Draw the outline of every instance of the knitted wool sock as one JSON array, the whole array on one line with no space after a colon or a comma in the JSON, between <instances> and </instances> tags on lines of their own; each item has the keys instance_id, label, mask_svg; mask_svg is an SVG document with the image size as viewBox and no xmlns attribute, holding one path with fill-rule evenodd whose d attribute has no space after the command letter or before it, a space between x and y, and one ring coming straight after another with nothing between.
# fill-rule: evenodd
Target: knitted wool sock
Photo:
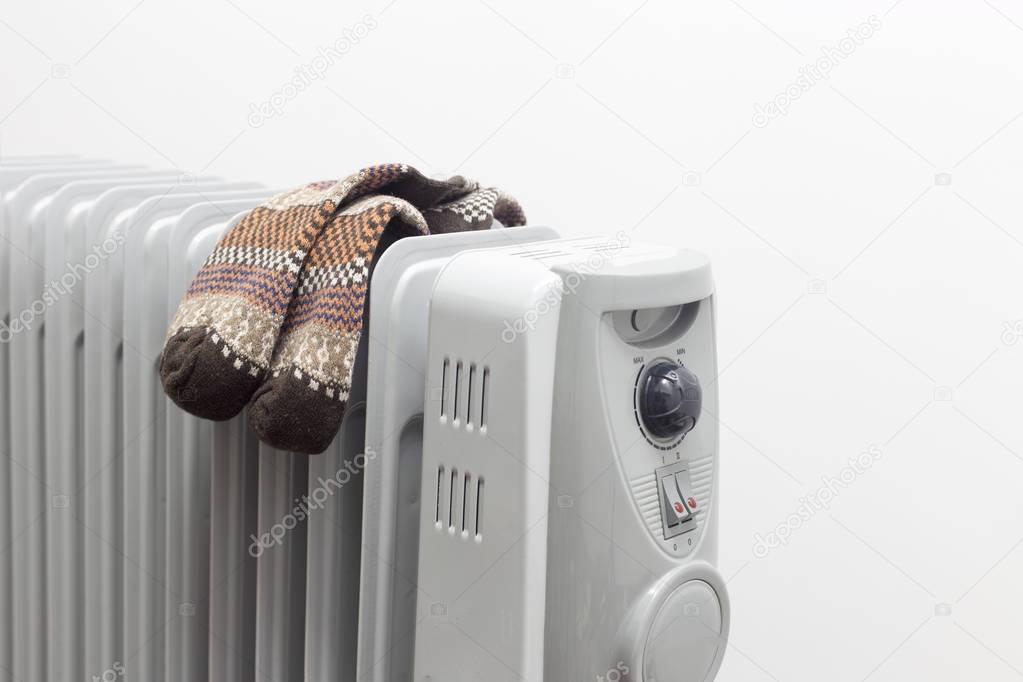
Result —
<instances>
[{"instance_id":1,"label":"knitted wool sock","mask_svg":"<svg viewBox=\"0 0 1023 682\"><path fill-rule=\"evenodd\" d=\"M317 239L302 270L296 295L289 306L281 336L271 362L271 375L255 393L249 411L250 424L265 443L286 451L316 454L326 449L339 429L351 386L351 372L368 310L365 304L373 264L387 246L403 236L490 228L495 216L504 226L524 225L525 217L516 201L494 189L479 189L472 183L465 183L460 197L434 205L416 205L395 196L371 196L342 209ZM418 192L405 192L405 196L422 199Z\"/></svg>"},{"instance_id":2,"label":"knitted wool sock","mask_svg":"<svg viewBox=\"0 0 1023 682\"><path fill-rule=\"evenodd\" d=\"M195 278L170 327L160 363L160 375L166 393L177 405L196 416L218 420L230 419L241 410L264 379L303 263L317 237L342 205L385 187L427 202L441 201L470 189L461 177L445 182L426 179L401 163L369 167L339 182L320 182L282 194L253 210L222 239Z\"/></svg>"}]
</instances>

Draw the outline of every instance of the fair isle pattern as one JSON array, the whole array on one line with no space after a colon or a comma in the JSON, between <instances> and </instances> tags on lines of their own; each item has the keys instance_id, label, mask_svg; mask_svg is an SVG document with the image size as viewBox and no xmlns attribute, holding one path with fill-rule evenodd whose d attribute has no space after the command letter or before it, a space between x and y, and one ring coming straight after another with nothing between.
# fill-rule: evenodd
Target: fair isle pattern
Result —
<instances>
[{"instance_id":1,"label":"fair isle pattern","mask_svg":"<svg viewBox=\"0 0 1023 682\"><path fill-rule=\"evenodd\" d=\"M393 197L379 196L366 198L339 212L318 239L303 266L295 296L291 302L270 366L271 382L291 397L284 401L301 400L300 394L286 393L292 391L343 404L348 400L351 388L351 377L361 332L371 263L384 230L393 221L405 225L415 233L427 233L426 222L422 215L408 202Z\"/></svg>"},{"instance_id":2,"label":"fair isle pattern","mask_svg":"<svg viewBox=\"0 0 1023 682\"><path fill-rule=\"evenodd\" d=\"M369 269L381 235L388 224L402 214L394 202L365 202L361 213L346 212L339 214L318 240L304 266L296 293L289 307L278 344L271 361L271 369L276 377L292 368L311 376L310 388L324 388L336 395L347 395L352 362L360 333L369 276Z\"/></svg>"},{"instance_id":3,"label":"fair isle pattern","mask_svg":"<svg viewBox=\"0 0 1023 682\"><path fill-rule=\"evenodd\" d=\"M470 225L488 220L494 216L494 209L500 195L499 191L495 188L476 189L467 196L429 210L437 212L450 212L455 214Z\"/></svg>"},{"instance_id":4,"label":"fair isle pattern","mask_svg":"<svg viewBox=\"0 0 1023 682\"><path fill-rule=\"evenodd\" d=\"M171 326L169 336L181 329L201 328L206 330L208 340L219 348L224 344L228 345L231 354L241 357L244 363L253 364L264 369L268 366L277 338L277 332L283 321L283 315L275 314L245 298L223 295L204 294L187 298L179 307ZM216 320L215 327L209 324L208 320Z\"/></svg>"},{"instance_id":5,"label":"fair isle pattern","mask_svg":"<svg viewBox=\"0 0 1023 682\"><path fill-rule=\"evenodd\" d=\"M265 367L269 358L307 251L336 207L326 202L319 206L293 206L279 210L257 207L222 238L194 279L168 330L168 339L193 329L215 330L233 352L243 356L249 361Z\"/></svg>"},{"instance_id":6,"label":"fair isle pattern","mask_svg":"<svg viewBox=\"0 0 1023 682\"><path fill-rule=\"evenodd\" d=\"M377 245L385 227L394 221L415 234L429 234L432 215L445 232L489 228L497 205L502 201L507 220L525 219L516 201L494 188L480 188L475 182L462 180L468 194L422 211L398 197L382 195L366 197L339 211L334 221L324 229L304 264L294 298L289 306L279 342L269 366L273 379L299 385L331 400L345 401L349 395L354 358L362 332L363 315L371 268Z\"/></svg>"},{"instance_id":7,"label":"fair isle pattern","mask_svg":"<svg viewBox=\"0 0 1023 682\"><path fill-rule=\"evenodd\" d=\"M216 250L206 261L206 265L236 264L248 265L269 270L281 271L286 270L298 274L306 254L303 250L296 250L291 252L261 247L230 246Z\"/></svg>"},{"instance_id":8,"label":"fair isle pattern","mask_svg":"<svg viewBox=\"0 0 1023 682\"><path fill-rule=\"evenodd\" d=\"M346 401L350 390L350 378L361 333L357 330L345 332L339 335L336 330L314 323L304 325L282 339L275 357L280 358L271 368L272 375L277 378L283 373L304 382L309 389L323 393L328 399Z\"/></svg>"},{"instance_id":9,"label":"fair isle pattern","mask_svg":"<svg viewBox=\"0 0 1023 682\"><path fill-rule=\"evenodd\" d=\"M421 211L404 199L387 195L376 195L366 197L342 209L338 215L343 216L350 216L357 215L371 209L387 205L406 223L410 225L423 234L429 234L429 226Z\"/></svg>"},{"instance_id":10,"label":"fair isle pattern","mask_svg":"<svg viewBox=\"0 0 1023 682\"><path fill-rule=\"evenodd\" d=\"M297 206L318 206L328 198L329 190L339 183L333 181L321 181L293 190L288 191L272 197L260 206L267 209L280 210Z\"/></svg>"},{"instance_id":11,"label":"fair isle pattern","mask_svg":"<svg viewBox=\"0 0 1023 682\"><path fill-rule=\"evenodd\" d=\"M322 181L280 194L263 203L263 207L278 210L299 206L318 206L327 201L340 205L361 197L414 171L406 164L383 164L376 166L365 168L338 181Z\"/></svg>"},{"instance_id":12,"label":"fair isle pattern","mask_svg":"<svg viewBox=\"0 0 1023 682\"><path fill-rule=\"evenodd\" d=\"M369 281L369 264L365 257L358 256L350 263L326 267L318 267L314 266L307 269L295 294L302 295L309 294L329 286L336 286L347 287L353 285L362 285Z\"/></svg>"},{"instance_id":13,"label":"fair isle pattern","mask_svg":"<svg viewBox=\"0 0 1023 682\"><path fill-rule=\"evenodd\" d=\"M328 191L327 199L340 204L361 198L414 172L418 174L406 164L382 164L365 168L343 180Z\"/></svg>"},{"instance_id":14,"label":"fair isle pattern","mask_svg":"<svg viewBox=\"0 0 1023 682\"><path fill-rule=\"evenodd\" d=\"M338 287L362 286L368 284L370 260L372 256L372 248L366 253L357 253L350 256L342 253L338 257L351 259L342 262L329 265L306 264L296 291L297 296L307 295L328 287ZM389 217L381 218L381 228L395 216L418 233L427 234L429 230L425 217L411 204L400 198L384 195L375 195L360 200L338 212L338 218L357 216L373 209L387 213ZM371 242L374 250L376 237L369 237L367 243ZM325 242L331 239L331 235L325 235Z\"/></svg>"},{"instance_id":15,"label":"fair isle pattern","mask_svg":"<svg viewBox=\"0 0 1023 682\"><path fill-rule=\"evenodd\" d=\"M285 313L294 294L301 266L320 231L338 213L338 208L351 209L364 202L357 199L409 174L412 170L406 164L387 164L361 170L338 182L317 182L275 196L251 211L240 223L223 237L193 281L168 330L167 339L190 330L206 330L206 338L211 341L215 333L220 341L216 343L219 353L222 344L226 344L231 354L243 358L242 365L253 364L265 370L269 365ZM410 204L402 201L398 209L405 215L417 217L425 233L426 223ZM356 201L354 206L341 206L346 201Z\"/></svg>"},{"instance_id":16,"label":"fair isle pattern","mask_svg":"<svg viewBox=\"0 0 1023 682\"><path fill-rule=\"evenodd\" d=\"M386 164L363 169L339 181L315 183L278 195L253 209L219 241L194 279L176 313L161 355L159 373L165 391L174 403L196 416L218 420L231 419L249 403L250 425L263 441L279 449L312 453L324 451L336 432L350 394L353 363L359 344L374 257L388 244L404 236L490 228L496 208L505 200L496 189L484 189L460 176L445 180L430 179L405 164Z\"/></svg>"},{"instance_id":17,"label":"fair isle pattern","mask_svg":"<svg viewBox=\"0 0 1023 682\"><path fill-rule=\"evenodd\" d=\"M212 327L206 330L207 336L207 341L216 348L220 356L230 363L234 369L247 374L253 377L257 377L261 375L265 372L264 365L256 364L250 360L248 356L242 355L232 350L226 339L222 338Z\"/></svg>"}]
</instances>

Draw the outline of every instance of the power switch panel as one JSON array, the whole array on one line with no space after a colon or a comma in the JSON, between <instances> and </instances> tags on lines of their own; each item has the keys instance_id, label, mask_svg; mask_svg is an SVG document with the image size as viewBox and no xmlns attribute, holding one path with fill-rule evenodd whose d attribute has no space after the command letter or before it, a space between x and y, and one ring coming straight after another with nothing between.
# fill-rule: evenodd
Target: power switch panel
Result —
<instances>
[{"instance_id":1,"label":"power switch panel","mask_svg":"<svg viewBox=\"0 0 1023 682\"><path fill-rule=\"evenodd\" d=\"M667 527L673 527L678 526L689 518L690 513L683 501L677 485L675 475L661 477L661 486L662 498L664 506L664 514L667 521Z\"/></svg>"},{"instance_id":2,"label":"power switch panel","mask_svg":"<svg viewBox=\"0 0 1023 682\"><path fill-rule=\"evenodd\" d=\"M654 471L657 484L657 490L660 503L660 513L663 537L667 540L696 529L696 510L697 502L690 488L689 476L686 463L681 461L674 464L663 467Z\"/></svg>"}]
</instances>

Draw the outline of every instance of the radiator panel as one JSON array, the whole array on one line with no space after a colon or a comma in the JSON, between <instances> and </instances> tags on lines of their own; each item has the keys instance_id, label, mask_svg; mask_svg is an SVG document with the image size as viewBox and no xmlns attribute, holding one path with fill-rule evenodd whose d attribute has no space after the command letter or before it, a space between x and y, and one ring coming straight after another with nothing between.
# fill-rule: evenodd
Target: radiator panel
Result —
<instances>
[{"instance_id":1,"label":"radiator panel","mask_svg":"<svg viewBox=\"0 0 1023 682\"><path fill-rule=\"evenodd\" d=\"M260 446L242 417L216 425L184 415L163 396L156 369L169 320L194 274L223 232L272 192L251 183L232 183L98 161L55 158L0 166L0 321L0 452L0 543L0 681L90 679L223 681L347 679L354 676L361 539L363 408L354 401L336 442L320 457L297 456ZM306 493L324 498L299 522L266 548L256 542L261 535L287 525ZM53 291L62 276L72 285Z\"/></svg>"}]
</instances>

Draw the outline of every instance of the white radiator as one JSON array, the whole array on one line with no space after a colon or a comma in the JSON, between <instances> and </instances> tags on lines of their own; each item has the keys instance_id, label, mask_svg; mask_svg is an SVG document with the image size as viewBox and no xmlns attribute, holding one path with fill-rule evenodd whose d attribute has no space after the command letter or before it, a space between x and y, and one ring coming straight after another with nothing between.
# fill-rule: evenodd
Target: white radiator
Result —
<instances>
[{"instance_id":1,"label":"white radiator","mask_svg":"<svg viewBox=\"0 0 1023 682\"><path fill-rule=\"evenodd\" d=\"M248 435L241 420L212 425L183 414L164 398L155 369L170 317L192 277L223 231L273 191L256 185L90 161L25 159L0 166L3 200L3 342L0 346L0 446L5 454L0 467L0 531L0 546L7 547L0 576L0 669L11 680L219 680L301 680L308 664L309 679L345 679L354 675L361 492L356 484L341 487L306 524L298 524L285 543L255 558L251 538L283 521L313 480L332 477L342 461L338 446L313 459L269 451Z\"/></svg>"},{"instance_id":2,"label":"white radiator","mask_svg":"<svg viewBox=\"0 0 1023 682\"><path fill-rule=\"evenodd\" d=\"M337 440L322 456L295 456L260 445L241 418L216 424L190 417L165 399L156 370L167 326L190 281L225 230L275 191L253 184L69 157L6 159L0 167L0 501L0 682L53 682L80 680L279 682L449 680L660 680L681 654L678 681L714 678L729 630L727 594L715 569L717 430L709 419L667 437L641 411L637 397L659 361L709 377L716 373L709 266L691 253L630 247L610 256L604 241L556 240L552 229L531 228L401 240L386 253L374 274L371 339L359 357L358 380ZM485 302L459 294L481 273L505 283ZM716 382L709 382L702 401L716 401ZM548 299L571 288L571 305ZM585 270L595 255L604 259L598 273ZM510 455L526 468L508 467Z\"/></svg>"}]
</instances>

